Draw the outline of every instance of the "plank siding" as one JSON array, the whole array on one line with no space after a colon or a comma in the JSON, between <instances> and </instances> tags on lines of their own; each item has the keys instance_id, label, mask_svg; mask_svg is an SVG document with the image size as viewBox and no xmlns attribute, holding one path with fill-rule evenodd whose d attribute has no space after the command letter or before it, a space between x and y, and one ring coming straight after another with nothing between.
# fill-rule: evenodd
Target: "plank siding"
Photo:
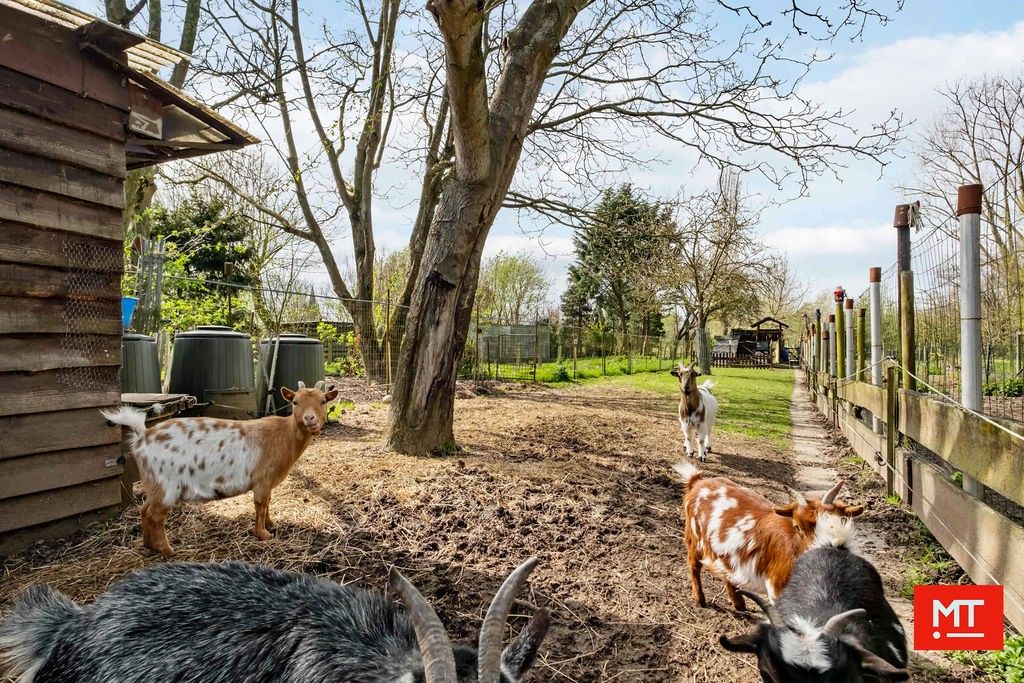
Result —
<instances>
[{"instance_id":1,"label":"plank siding","mask_svg":"<svg viewBox=\"0 0 1024 683\"><path fill-rule=\"evenodd\" d=\"M125 146L130 99L127 79L108 64L84 56L73 32L13 7L0 5L0 182L0 555L45 538L55 538L117 513L121 499L121 427L108 425L98 410L120 402L119 368L121 361L120 279L123 271Z\"/></svg>"},{"instance_id":2,"label":"plank siding","mask_svg":"<svg viewBox=\"0 0 1024 683\"><path fill-rule=\"evenodd\" d=\"M107 520L117 515L121 509L118 505L99 509L65 518L55 521L0 534L0 557L14 553L40 541L46 541L63 538L83 529L92 524Z\"/></svg>"},{"instance_id":3,"label":"plank siding","mask_svg":"<svg viewBox=\"0 0 1024 683\"><path fill-rule=\"evenodd\" d=\"M69 270L0 262L0 296L39 298L57 298L66 299L70 297L97 300L121 300L120 284L121 276L118 272L90 273L86 276Z\"/></svg>"},{"instance_id":4,"label":"plank siding","mask_svg":"<svg viewBox=\"0 0 1024 683\"><path fill-rule=\"evenodd\" d=\"M122 181L116 177L12 150L0 148L0 181L30 189L45 191L75 199L121 210L124 205L124 194Z\"/></svg>"},{"instance_id":5,"label":"plank siding","mask_svg":"<svg viewBox=\"0 0 1024 683\"><path fill-rule=\"evenodd\" d=\"M35 373L16 372L0 374L0 385L5 393L0 403L0 416L20 415L52 411L56 406L62 409L89 408L99 408L115 405L120 402L120 385L117 366L91 370L97 378L106 378L100 388L76 386L65 386L61 379L62 370L53 370Z\"/></svg>"},{"instance_id":6,"label":"plank siding","mask_svg":"<svg viewBox=\"0 0 1024 683\"><path fill-rule=\"evenodd\" d=\"M109 67L85 58L81 52L73 32L12 7L0 5L0 26L4 26L4 36L0 43L0 66L32 77L38 81L59 87L86 99L103 103L125 111L129 110L130 100L124 77ZM70 108L65 114L66 119L76 115L76 108Z\"/></svg>"},{"instance_id":7,"label":"plank siding","mask_svg":"<svg viewBox=\"0 0 1024 683\"><path fill-rule=\"evenodd\" d=\"M0 417L0 459L4 459L46 452L121 443L121 427L108 425L95 407L71 410L59 410L54 412Z\"/></svg>"},{"instance_id":8,"label":"plank siding","mask_svg":"<svg viewBox=\"0 0 1024 683\"><path fill-rule=\"evenodd\" d=\"M50 195L6 183L0 182L0 220L8 221L108 239L123 239L124 230L121 210L83 203L56 195Z\"/></svg>"},{"instance_id":9,"label":"plank siding","mask_svg":"<svg viewBox=\"0 0 1024 683\"><path fill-rule=\"evenodd\" d=\"M81 335L68 338L64 335L0 335L0 373L19 371L36 372L71 367L121 366L122 358L122 335Z\"/></svg>"},{"instance_id":10,"label":"plank siding","mask_svg":"<svg viewBox=\"0 0 1024 683\"><path fill-rule=\"evenodd\" d=\"M119 460L121 453L117 444L103 446L52 452L0 461L0 500L109 478L123 475L124 465L110 465Z\"/></svg>"},{"instance_id":11,"label":"plank siding","mask_svg":"<svg viewBox=\"0 0 1024 683\"><path fill-rule=\"evenodd\" d=\"M121 240L107 240L61 232L33 226L0 221L0 261L35 265L121 273L123 266L123 248Z\"/></svg>"},{"instance_id":12,"label":"plank siding","mask_svg":"<svg viewBox=\"0 0 1024 683\"><path fill-rule=\"evenodd\" d=\"M24 297L14 297L0 296L0 334L59 333L68 332L68 324L65 319L73 303L77 320L75 333L110 335L122 332L120 302L111 300L97 301L79 301L71 302L61 299L35 299Z\"/></svg>"},{"instance_id":13,"label":"plank siding","mask_svg":"<svg viewBox=\"0 0 1024 683\"><path fill-rule=\"evenodd\" d=\"M87 133L56 125L29 114L0 106L0 145L7 149L58 161L86 169L90 169L119 178L124 178L126 173L123 143Z\"/></svg>"},{"instance_id":14,"label":"plank siding","mask_svg":"<svg viewBox=\"0 0 1024 683\"><path fill-rule=\"evenodd\" d=\"M8 108L24 112L61 126L101 136L122 143L126 140L127 112L81 96L77 94L4 67L0 67L0 101ZM75 112L74 116L69 117L67 112Z\"/></svg>"},{"instance_id":15,"label":"plank siding","mask_svg":"<svg viewBox=\"0 0 1024 683\"><path fill-rule=\"evenodd\" d=\"M0 500L0 533L8 532L57 520L119 504L121 499L119 478L111 478L60 489Z\"/></svg>"}]
</instances>

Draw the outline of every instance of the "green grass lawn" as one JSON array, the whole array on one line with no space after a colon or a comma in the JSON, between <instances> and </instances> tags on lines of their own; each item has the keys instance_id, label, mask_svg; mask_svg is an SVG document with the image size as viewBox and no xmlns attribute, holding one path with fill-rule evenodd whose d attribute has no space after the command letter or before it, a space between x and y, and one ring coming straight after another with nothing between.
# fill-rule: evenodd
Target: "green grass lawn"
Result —
<instances>
[{"instance_id":1,"label":"green grass lawn","mask_svg":"<svg viewBox=\"0 0 1024 683\"><path fill-rule=\"evenodd\" d=\"M712 377L717 383L713 391L720 405L715 429L757 438L767 438L781 447L788 447L790 431L789 411L794 379L793 371L786 369L765 369L715 368ZM586 383L604 383L631 387L663 395L666 400L666 409L675 410L679 395L678 380L667 371L651 372L586 380Z\"/></svg>"}]
</instances>

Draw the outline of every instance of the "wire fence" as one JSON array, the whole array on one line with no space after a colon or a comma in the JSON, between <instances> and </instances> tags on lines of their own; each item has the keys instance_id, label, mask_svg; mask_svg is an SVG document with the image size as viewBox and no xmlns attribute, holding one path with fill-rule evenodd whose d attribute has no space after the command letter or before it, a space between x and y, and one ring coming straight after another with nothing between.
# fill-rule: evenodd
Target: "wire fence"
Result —
<instances>
[{"instance_id":1,"label":"wire fence","mask_svg":"<svg viewBox=\"0 0 1024 683\"><path fill-rule=\"evenodd\" d=\"M1024 270L1024 257L1014 232L1002 236L990 226L984 225L981 244L982 350L983 411L992 416L1024 422ZM914 275L915 358L917 373L927 384L957 401L961 400L959 239L956 222L914 236L911 249L911 269ZM882 340L884 356L900 358L899 285L896 263L883 272L881 282ZM868 288L855 298L857 305L867 308L869 304Z\"/></svg>"},{"instance_id":2,"label":"wire fence","mask_svg":"<svg viewBox=\"0 0 1024 683\"><path fill-rule=\"evenodd\" d=\"M153 298L142 297L134 331L157 336L162 368L168 368L175 334L206 326L222 326L250 335L256 360L267 347L266 340L281 335L298 335L319 340L323 345L326 376L349 380L347 387L365 386L382 397L395 381L409 309L392 301L390 295L381 300L346 299L316 291L252 285L163 274L161 291ZM475 315L457 371L459 380L554 383L600 377L669 370L674 364L694 358L693 337L679 333L679 321L668 315L650 334L635 334L609 329L605 324L568 325L555 318L534 318L528 321L502 320ZM763 366L773 364L768 355L760 359L743 357L739 352L729 357L713 354L713 366Z\"/></svg>"}]
</instances>

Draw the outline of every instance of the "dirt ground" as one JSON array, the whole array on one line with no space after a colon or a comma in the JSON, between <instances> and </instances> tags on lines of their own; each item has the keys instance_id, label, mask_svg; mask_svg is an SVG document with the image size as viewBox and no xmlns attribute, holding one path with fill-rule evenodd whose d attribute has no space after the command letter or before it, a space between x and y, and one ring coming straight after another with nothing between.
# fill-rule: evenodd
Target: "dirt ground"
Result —
<instances>
[{"instance_id":1,"label":"dirt ground","mask_svg":"<svg viewBox=\"0 0 1024 683\"><path fill-rule=\"evenodd\" d=\"M720 582L704 572L709 608L697 609L690 600L679 511L681 484L671 475L670 464L681 458L681 442L669 398L601 383L563 389L519 387L457 402L456 435L466 450L445 458L413 458L384 453L379 444L386 409L378 403L360 404L323 432L276 493L270 509L277 527L275 539L262 544L250 534L253 517L250 496L174 510L167 527L179 561L239 559L382 587L390 564L397 565L434 605L454 639L473 639L488 601L507 573L528 555L541 559L511 624L517 632L534 604L551 607L554 621L531 681L759 681L753 658L724 652L716 642L720 634L745 630L756 617L731 610ZM114 521L59 543L40 545L3 561L0 584L0 610L28 585L48 582L79 601L88 600L126 572L163 561L141 549L136 506ZM782 486L796 483L790 455L771 443L719 432L705 472L726 475L779 501L788 499ZM962 672L919 672L915 680L968 680ZM883 570L890 592L900 580L899 557ZM864 481L855 494L868 497L869 511L860 519L871 521L878 503ZM878 528L898 528L906 520L885 518ZM845 454L837 444L834 456L839 462Z\"/></svg>"}]
</instances>

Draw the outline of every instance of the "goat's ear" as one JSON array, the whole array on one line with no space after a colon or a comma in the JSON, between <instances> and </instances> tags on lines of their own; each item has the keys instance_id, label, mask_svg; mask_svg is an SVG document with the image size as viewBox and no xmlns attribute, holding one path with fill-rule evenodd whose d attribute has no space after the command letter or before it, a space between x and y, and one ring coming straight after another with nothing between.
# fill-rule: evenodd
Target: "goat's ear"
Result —
<instances>
[{"instance_id":1,"label":"goat's ear","mask_svg":"<svg viewBox=\"0 0 1024 683\"><path fill-rule=\"evenodd\" d=\"M671 376L679 377L679 370L677 365L675 368L674 366L670 372Z\"/></svg>"},{"instance_id":2,"label":"goat's ear","mask_svg":"<svg viewBox=\"0 0 1024 683\"><path fill-rule=\"evenodd\" d=\"M336 399L339 393L337 389L332 389L325 394L325 398L328 402L332 401Z\"/></svg>"},{"instance_id":3,"label":"goat's ear","mask_svg":"<svg viewBox=\"0 0 1024 683\"><path fill-rule=\"evenodd\" d=\"M865 508L863 505L858 505L848 506L840 504L836 506L837 510L836 510L840 515L851 518L859 516L864 512Z\"/></svg>"},{"instance_id":4,"label":"goat's ear","mask_svg":"<svg viewBox=\"0 0 1024 683\"><path fill-rule=\"evenodd\" d=\"M907 670L898 668L862 646L858 640L849 636L843 636L841 641L853 649L861 659L861 670L869 673L888 681L902 681L909 680L910 676Z\"/></svg>"},{"instance_id":5,"label":"goat's ear","mask_svg":"<svg viewBox=\"0 0 1024 683\"><path fill-rule=\"evenodd\" d=\"M286 387L282 386L280 390L281 396L287 401L291 402L295 396L295 392Z\"/></svg>"},{"instance_id":6,"label":"goat's ear","mask_svg":"<svg viewBox=\"0 0 1024 683\"><path fill-rule=\"evenodd\" d=\"M538 650L545 636L550 624L550 614L548 610L543 608L536 611L529 622L512 643L505 648L502 654L502 668L510 673L514 680L520 680L536 661Z\"/></svg>"},{"instance_id":7,"label":"goat's ear","mask_svg":"<svg viewBox=\"0 0 1024 683\"><path fill-rule=\"evenodd\" d=\"M719 639L720 645L727 650L734 652L749 653L758 653L765 636L766 625L762 624L747 633L738 634L733 636L721 635Z\"/></svg>"},{"instance_id":8,"label":"goat's ear","mask_svg":"<svg viewBox=\"0 0 1024 683\"><path fill-rule=\"evenodd\" d=\"M798 504L794 502L783 506L776 507L774 510L776 514L786 517L792 517L796 508L798 507Z\"/></svg>"}]
</instances>

